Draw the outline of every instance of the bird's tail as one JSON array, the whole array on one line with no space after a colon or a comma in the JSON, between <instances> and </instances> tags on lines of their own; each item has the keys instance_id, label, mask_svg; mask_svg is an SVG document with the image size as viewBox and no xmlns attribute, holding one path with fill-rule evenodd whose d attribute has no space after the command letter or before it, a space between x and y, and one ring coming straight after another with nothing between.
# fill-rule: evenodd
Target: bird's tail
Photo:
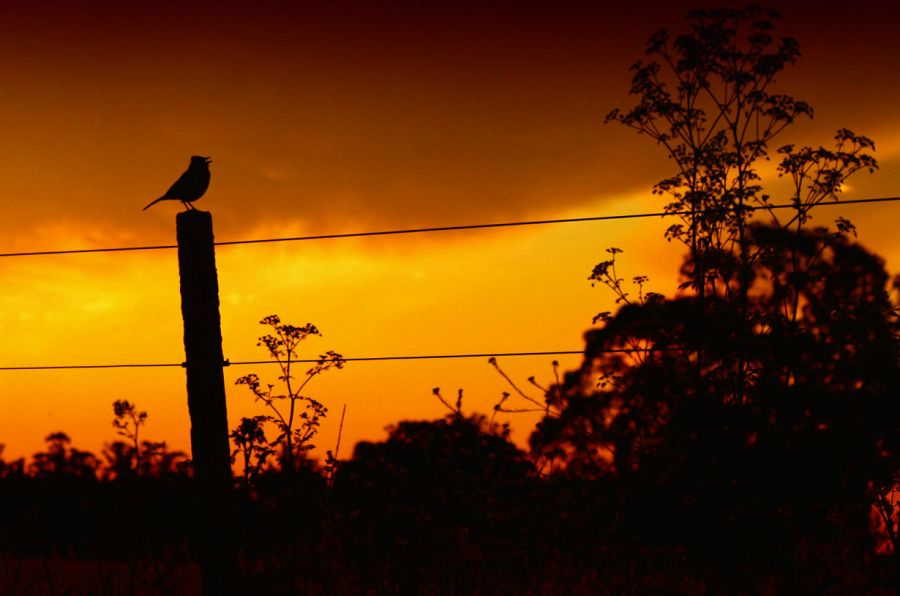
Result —
<instances>
[{"instance_id":1,"label":"bird's tail","mask_svg":"<svg viewBox=\"0 0 900 596\"><path fill-rule=\"evenodd\" d=\"M166 197L161 197L153 201L144 207L143 210L146 210L153 205L160 201L164 200L165 198Z\"/></svg>"}]
</instances>

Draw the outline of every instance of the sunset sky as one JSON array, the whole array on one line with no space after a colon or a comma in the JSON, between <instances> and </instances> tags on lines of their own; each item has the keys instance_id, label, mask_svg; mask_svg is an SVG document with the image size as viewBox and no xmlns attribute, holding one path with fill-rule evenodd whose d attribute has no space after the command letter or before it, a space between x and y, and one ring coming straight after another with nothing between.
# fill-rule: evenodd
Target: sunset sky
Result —
<instances>
[{"instance_id":1,"label":"sunset sky","mask_svg":"<svg viewBox=\"0 0 900 596\"><path fill-rule=\"evenodd\" d=\"M163 193L196 154L212 156L212 184L196 207L212 212L217 240L229 240L655 211L665 202L649 193L654 182L671 174L671 164L653 143L603 119L610 108L630 106L628 66L642 56L646 36L662 26L679 30L689 4L569 2L272 2L136 3L6 2L0 32L0 252L174 243L177 202L164 202L143 213L142 206ZM650 219L417 235L220 247L217 251L225 356L234 361L263 359L258 321L273 312L292 324L315 323L325 336L307 341L306 358L330 349L348 356L577 350L595 312L614 309L612 296L586 281L607 246L619 246L622 277L649 274L651 290L671 294L682 249L662 239L666 220ZM170 250L0 259L0 366L176 362L184 360L176 253ZM799 38L803 57L780 76L778 89L812 103L816 118L796 124L777 143L828 144L841 126L875 139L880 172L851 178L846 198L900 196L900 7L883 2L782 2L779 33ZM70 371L0 371L0 437L6 459L39 451L47 434L63 429L81 449L97 450L114 438L111 403L126 398L150 413L145 436L189 451L184 371L179 368ZM488 412L506 386L484 358L470 360L351 363L314 381L309 392L332 410L319 439L320 455L333 446L342 404L348 404L342 456L360 439L380 439L389 423L446 414L430 390L465 391L464 410ZM821 209L813 220L825 224L841 214L857 224L861 242L886 258L890 272L900 272L900 203ZM264 412L234 380L250 371L275 382L273 366L226 368L229 421ZM548 384L553 357L501 359L501 366L523 385L530 374ZM514 439L524 442L534 418L514 418ZM559 357L564 369L580 359Z\"/></svg>"}]
</instances>

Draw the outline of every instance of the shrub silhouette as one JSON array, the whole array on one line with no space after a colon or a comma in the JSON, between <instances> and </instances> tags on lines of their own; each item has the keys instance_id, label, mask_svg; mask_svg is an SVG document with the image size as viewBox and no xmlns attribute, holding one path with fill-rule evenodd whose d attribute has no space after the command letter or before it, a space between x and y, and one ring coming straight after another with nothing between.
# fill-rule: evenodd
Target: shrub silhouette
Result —
<instances>
[{"instance_id":1,"label":"shrub silhouette","mask_svg":"<svg viewBox=\"0 0 900 596\"><path fill-rule=\"evenodd\" d=\"M458 413L434 421L405 421L389 428L386 441L358 443L351 459L343 463L334 477L334 490L348 524L344 534L351 560L370 562L361 569L367 584L388 580L396 590L443 586L442 581L462 582L447 589L469 591L458 571L468 567L474 571L469 581L487 581L479 575L492 570L483 557L489 557L498 576L520 564L517 540L529 532L528 524L522 524L535 476L526 454L509 442L508 431L493 434L483 416L463 416Z\"/></svg>"}]
</instances>

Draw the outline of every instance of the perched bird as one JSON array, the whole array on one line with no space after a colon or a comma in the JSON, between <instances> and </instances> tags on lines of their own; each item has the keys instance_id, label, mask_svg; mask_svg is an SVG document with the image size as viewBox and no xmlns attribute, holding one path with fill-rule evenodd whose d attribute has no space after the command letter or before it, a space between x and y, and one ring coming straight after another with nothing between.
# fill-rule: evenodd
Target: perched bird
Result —
<instances>
[{"instance_id":1,"label":"perched bird","mask_svg":"<svg viewBox=\"0 0 900 596\"><path fill-rule=\"evenodd\" d=\"M191 203L203 196L209 186L211 174L209 169L210 157L192 156L189 167L168 190L164 195L153 201L143 208L145 210L160 201L167 200L180 200L187 209L194 209Z\"/></svg>"}]
</instances>

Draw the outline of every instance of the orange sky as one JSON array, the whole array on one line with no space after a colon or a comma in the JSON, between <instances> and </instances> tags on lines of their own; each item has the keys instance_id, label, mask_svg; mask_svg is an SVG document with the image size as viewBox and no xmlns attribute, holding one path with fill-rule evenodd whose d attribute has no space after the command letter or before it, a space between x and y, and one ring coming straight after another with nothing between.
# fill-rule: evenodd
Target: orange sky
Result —
<instances>
[{"instance_id":1,"label":"orange sky","mask_svg":"<svg viewBox=\"0 0 900 596\"><path fill-rule=\"evenodd\" d=\"M197 207L213 212L218 240L657 210L661 205L648 188L670 172L665 157L651 142L602 121L610 108L629 105L627 66L642 55L643 39L659 26L677 26L686 6L600 8L591 3L357 3L192 3L159 3L141 8L116 2L31 2L6 6L0 28L0 251L173 243L176 203L163 203L144 213L140 208L165 190L194 154L212 155L212 185ZM225 354L232 360L260 360L258 320L272 312L293 323L315 322L326 337L309 341L309 357L331 348L348 356L577 349L594 313L612 308L610 296L585 279L608 245L620 246L624 276L650 274L652 290L670 292L680 250L661 239L665 222L637 220L419 236L231 247L218 249ZM0 259L0 366L116 362L181 362L183 354L175 253L155 252ZM875 139L881 172L852 179L847 197L900 196L900 79L894 72L900 53L900 9L885 3L864 3L849 13L842 3L783 3L782 32L799 37L804 58L780 78L782 90L814 104L816 119L797 124L782 141L826 144L837 127L848 127ZM146 436L188 449L188 421L182 369L129 369L117 370L0 373L0 437L8 456L33 454L49 432L64 429L81 448L96 450L113 438L111 401L128 398L150 412ZM352 363L315 381L310 391L332 409L319 443L331 449L342 403L348 403L343 454L358 440L380 438L383 426L401 419L444 415L430 388L466 389L465 409L488 411L505 385L483 359L468 361ZM894 230L900 204L824 210L819 222L843 215L858 224L861 240L887 258L892 271L900 271L900 242ZM230 422L261 411L233 380L252 371L274 380L271 367L226 368ZM533 374L549 382L551 357L501 361L518 380ZM519 418L516 439L525 440L532 419Z\"/></svg>"}]
</instances>

